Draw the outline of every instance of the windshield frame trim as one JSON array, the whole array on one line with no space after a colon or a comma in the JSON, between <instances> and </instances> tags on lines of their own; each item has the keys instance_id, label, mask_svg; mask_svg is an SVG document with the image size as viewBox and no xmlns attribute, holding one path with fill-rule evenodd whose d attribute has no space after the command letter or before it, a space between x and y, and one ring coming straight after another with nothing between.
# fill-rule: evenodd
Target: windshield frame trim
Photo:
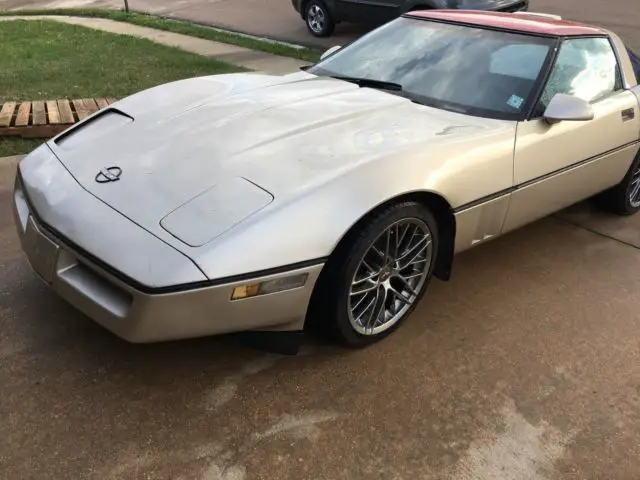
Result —
<instances>
[{"instance_id":1,"label":"windshield frame trim","mask_svg":"<svg viewBox=\"0 0 640 480\"><path fill-rule=\"evenodd\" d=\"M532 93L530 102L526 109L523 109L523 113L526 112L521 121L526 121L530 120L534 113L537 105L545 89L558 56L562 40L560 37L556 37L555 45L550 50L536 83L532 89Z\"/></svg>"}]
</instances>

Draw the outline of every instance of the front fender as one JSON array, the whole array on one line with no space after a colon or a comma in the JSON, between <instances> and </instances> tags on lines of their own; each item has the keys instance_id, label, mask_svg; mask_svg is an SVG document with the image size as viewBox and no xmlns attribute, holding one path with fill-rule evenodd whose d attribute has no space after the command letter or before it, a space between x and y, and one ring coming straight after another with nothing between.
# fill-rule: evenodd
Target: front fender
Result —
<instances>
[{"instance_id":1,"label":"front fender","mask_svg":"<svg viewBox=\"0 0 640 480\"><path fill-rule=\"evenodd\" d=\"M416 175L409 181L392 181L394 170L389 163L387 168L382 168L374 175L355 169L302 196L279 199L261 212L218 238L207 251L197 254L194 260L209 278L213 279L281 267L302 262L327 259L338 243L356 222L377 206L400 194L415 191L424 191L424 179Z\"/></svg>"},{"instance_id":2,"label":"front fender","mask_svg":"<svg viewBox=\"0 0 640 480\"><path fill-rule=\"evenodd\" d=\"M484 128L450 127L419 143L407 142L386 150L378 146L379 153L374 153L374 145L366 149L368 155L357 162L349 161L344 166L291 189L271 189L267 177L248 174L247 179L274 194L275 200L259 212L218 237L204 249L194 253L193 259L208 277L213 279L269 269L328 257L351 227L374 208L398 196L413 193L432 193L443 199L453 209L469 204L483 197L511 187L513 180L513 154L515 122L491 121ZM470 226L468 235L476 235ZM477 215L469 218L471 223L476 219Z\"/></svg>"}]
</instances>

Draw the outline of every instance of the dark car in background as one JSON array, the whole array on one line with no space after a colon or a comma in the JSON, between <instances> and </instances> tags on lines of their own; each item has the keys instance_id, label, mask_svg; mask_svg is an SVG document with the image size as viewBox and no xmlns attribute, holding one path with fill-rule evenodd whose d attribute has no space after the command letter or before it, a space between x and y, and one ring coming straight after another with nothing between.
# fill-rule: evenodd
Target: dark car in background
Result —
<instances>
[{"instance_id":1,"label":"dark car in background","mask_svg":"<svg viewBox=\"0 0 640 480\"><path fill-rule=\"evenodd\" d=\"M413 10L446 9L480 10L510 12L525 11L529 10L529 0L292 0L293 6L305 22L310 32L316 37L327 37L331 35L336 24L343 22L377 24L384 23L405 13Z\"/></svg>"}]
</instances>

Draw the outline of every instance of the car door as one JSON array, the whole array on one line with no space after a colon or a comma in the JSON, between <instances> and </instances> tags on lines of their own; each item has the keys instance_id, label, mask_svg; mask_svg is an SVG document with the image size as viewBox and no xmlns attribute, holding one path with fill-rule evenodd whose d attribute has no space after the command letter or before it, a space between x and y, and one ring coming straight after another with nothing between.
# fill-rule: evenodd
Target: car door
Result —
<instances>
[{"instance_id":1,"label":"car door","mask_svg":"<svg viewBox=\"0 0 640 480\"><path fill-rule=\"evenodd\" d=\"M398 17L401 13L402 0L335 0L339 9L340 17L346 21L357 23L371 24L376 25L384 23Z\"/></svg>"},{"instance_id":2,"label":"car door","mask_svg":"<svg viewBox=\"0 0 640 480\"><path fill-rule=\"evenodd\" d=\"M557 57L532 118L518 124L514 153L514 187L503 231L509 231L566 207L618 183L625 175L638 149L637 144L640 133L640 117L637 98L630 90L624 90L620 67L610 39L603 37L567 38L561 42ZM567 121L551 124L542 118L544 112L551 99L558 93L570 94L590 102L594 111L594 119L589 121Z\"/></svg>"}]
</instances>

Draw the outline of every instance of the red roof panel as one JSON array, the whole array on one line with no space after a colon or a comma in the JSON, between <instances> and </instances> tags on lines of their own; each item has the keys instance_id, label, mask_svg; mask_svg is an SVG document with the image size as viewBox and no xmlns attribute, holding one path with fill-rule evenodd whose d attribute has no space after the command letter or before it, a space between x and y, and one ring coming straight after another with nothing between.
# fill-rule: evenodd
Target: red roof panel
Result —
<instances>
[{"instance_id":1,"label":"red roof panel","mask_svg":"<svg viewBox=\"0 0 640 480\"><path fill-rule=\"evenodd\" d=\"M575 22L555 19L539 15L516 13L494 12L470 10L424 10L411 12L409 15L430 19L469 24L542 35L559 36L601 35L606 33L603 29Z\"/></svg>"}]
</instances>

